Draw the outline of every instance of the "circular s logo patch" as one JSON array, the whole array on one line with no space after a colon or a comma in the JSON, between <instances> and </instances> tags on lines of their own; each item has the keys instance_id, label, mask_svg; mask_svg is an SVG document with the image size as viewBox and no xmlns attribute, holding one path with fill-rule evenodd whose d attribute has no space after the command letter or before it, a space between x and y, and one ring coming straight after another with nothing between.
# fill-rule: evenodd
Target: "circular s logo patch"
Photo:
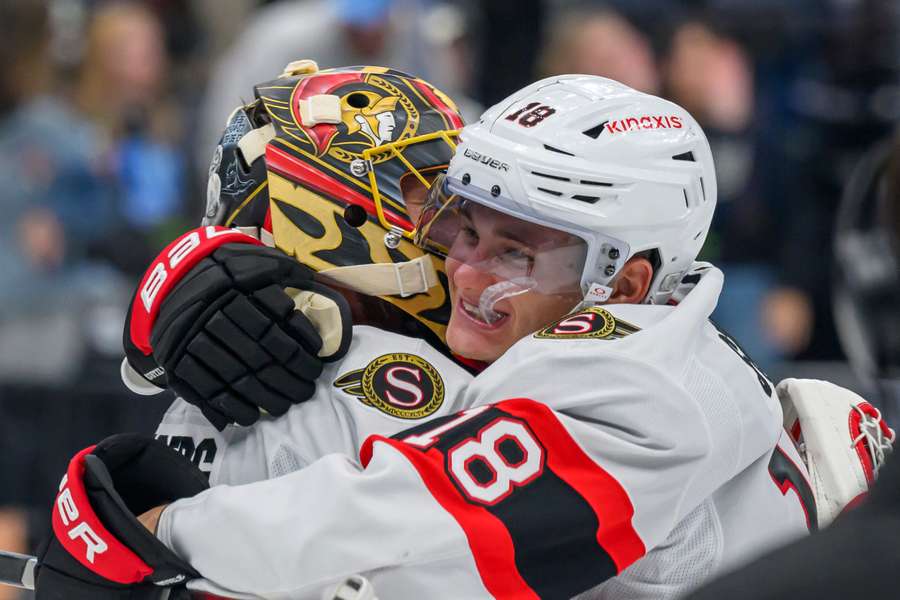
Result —
<instances>
[{"instance_id":1,"label":"circular s logo patch","mask_svg":"<svg viewBox=\"0 0 900 600\"><path fill-rule=\"evenodd\" d=\"M567 316L535 334L535 338L553 339L589 338L598 339L618 339L634 333L641 330L636 326L616 318L608 311L600 307L593 306Z\"/></svg>"},{"instance_id":2,"label":"circular s logo patch","mask_svg":"<svg viewBox=\"0 0 900 600\"><path fill-rule=\"evenodd\" d=\"M404 353L393 353L380 356L372 361L363 369L346 373L335 380L334 385L347 393L356 397L365 404L393 417L411 420L420 419L431 415L442 405L445 395L444 383L436 368L426 360L416 355Z\"/></svg>"}]
</instances>

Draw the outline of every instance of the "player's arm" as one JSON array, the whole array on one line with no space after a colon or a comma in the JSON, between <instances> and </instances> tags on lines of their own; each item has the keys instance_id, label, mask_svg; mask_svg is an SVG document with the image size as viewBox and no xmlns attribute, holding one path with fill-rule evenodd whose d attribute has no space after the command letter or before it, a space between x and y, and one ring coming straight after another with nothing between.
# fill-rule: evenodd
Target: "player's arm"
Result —
<instances>
[{"instance_id":1,"label":"player's arm","mask_svg":"<svg viewBox=\"0 0 900 600\"><path fill-rule=\"evenodd\" d=\"M670 529L715 485L702 476L709 456L706 427L685 396L655 408L658 418L650 428L625 408L642 401L641 391L619 385L617 399L605 402L613 421L578 413L577 402L567 408L574 416L527 398L480 406L426 423L390 438L372 436L363 447L361 466L344 457L328 456L289 476L244 486L215 488L193 499L173 503L161 517L159 535L168 546L202 572L212 591L248 591L266 598L313 597L321 586L358 572L371 577L376 586L418 586L433 573L433 585L465 592L457 597L571 596L616 575L669 535ZM216 559L215 547L253 548L247 560L238 565ZM259 577L261 572L278 574L275 579ZM670 426L673 422L686 424L677 432Z\"/></svg>"},{"instance_id":2,"label":"player's arm","mask_svg":"<svg viewBox=\"0 0 900 600\"><path fill-rule=\"evenodd\" d=\"M257 420L261 409L275 416L284 414L292 404L311 398L324 360L334 360L345 354L351 335L349 311L341 295L313 280L313 272L285 254L235 230L209 226L190 231L173 242L154 260L138 286L125 326L124 343L127 358L123 366L123 378L133 391L154 393L166 387L196 406L220 430L230 423L249 425Z\"/></svg>"}]
</instances>

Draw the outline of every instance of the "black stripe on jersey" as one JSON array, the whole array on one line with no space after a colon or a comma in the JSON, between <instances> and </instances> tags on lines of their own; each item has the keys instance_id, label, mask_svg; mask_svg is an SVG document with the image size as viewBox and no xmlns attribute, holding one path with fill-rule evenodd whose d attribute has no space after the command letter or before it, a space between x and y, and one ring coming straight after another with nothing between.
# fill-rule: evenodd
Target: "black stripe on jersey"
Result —
<instances>
[{"instance_id":1,"label":"black stripe on jersey","mask_svg":"<svg viewBox=\"0 0 900 600\"><path fill-rule=\"evenodd\" d=\"M503 522L509 532L516 550L516 564L521 576L542 599L569 598L616 575L616 566L604 549L597 543L596 534L599 524L595 514L583 497L546 467L542 474L527 486L518 488L497 505L485 507L488 511Z\"/></svg>"},{"instance_id":2,"label":"black stripe on jersey","mask_svg":"<svg viewBox=\"0 0 900 600\"><path fill-rule=\"evenodd\" d=\"M818 530L817 508L814 495L809 483L795 464L780 447L776 446L770 459L768 466L769 473L783 494L789 486L795 489L802 507L806 515L808 528L810 532Z\"/></svg>"},{"instance_id":3,"label":"black stripe on jersey","mask_svg":"<svg viewBox=\"0 0 900 600\"><path fill-rule=\"evenodd\" d=\"M545 466L540 475L525 485L516 488L507 496L493 505L487 505L471 500L467 501L486 510L503 523L513 542L516 566L523 580L543 599L568 598L597 585L617 574L615 562L597 541L598 518L591 506L576 490ZM465 441L477 437L480 431L501 417L522 423L522 419L496 408L492 408L444 433L432 448L439 450L444 457L444 468L448 478L457 488L463 498L468 498L449 471L447 451ZM436 429L458 415L435 419L394 436L399 439ZM473 476L480 479L479 472L488 472L475 463L472 467ZM509 448L506 458L512 463L517 462L514 448Z\"/></svg>"}]
</instances>

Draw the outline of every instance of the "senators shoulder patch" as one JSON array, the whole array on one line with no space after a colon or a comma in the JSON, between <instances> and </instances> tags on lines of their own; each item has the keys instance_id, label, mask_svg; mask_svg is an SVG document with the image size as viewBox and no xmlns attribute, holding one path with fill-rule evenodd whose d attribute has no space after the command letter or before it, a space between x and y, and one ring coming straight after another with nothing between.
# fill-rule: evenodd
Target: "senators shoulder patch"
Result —
<instances>
[{"instance_id":1,"label":"senators shoulder patch","mask_svg":"<svg viewBox=\"0 0 900 600\"><path fill-rule=\"evenodd\" d=\"M588 338L603 339L618 339L634 333L641 330L637 326L616 318L608 311L601 307L593 306L573 314L568 315L555 323L535 334L535 338L556 339Z\"/></svg>"},{"instance_id":2,"label":"senators shoulder patch","mask_svg":"<svg viewBox=\"0 0 900 600\"><path fill-rule=\"evenodd\" d=\"M361 402L393 417L410 420L422 419L436 412L443 403L445 395L444 383L436 368L423 358L416 355L404 353L393 353L380 356L371 361L365 368L352 371L342 375L333 382L334 386L355 397Z\"/></svg>"}]
</instances>

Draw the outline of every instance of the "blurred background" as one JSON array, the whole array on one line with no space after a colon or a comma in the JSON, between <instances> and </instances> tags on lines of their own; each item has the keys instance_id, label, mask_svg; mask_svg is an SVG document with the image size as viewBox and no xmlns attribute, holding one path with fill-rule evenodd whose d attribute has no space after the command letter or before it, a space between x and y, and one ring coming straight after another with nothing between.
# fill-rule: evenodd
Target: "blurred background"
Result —
<instances>
[{"instance_id":1,"label":"blurred background","mask_svg":"<svg viewBox=\"0 0 900 600\"><path fill-rule=\"evenodd\" d=\"M715 318L776 381L787 374L826 378L865 393L865 384L855 380L837 341L830 302L834 218L844 183L863 152L894 130L900 118L900 3L890 0L664 0L584 2L557 0L134 0L3 0L0 10L0 192L0 269L5 279L0 296L0 549L32 551L46 527L49 504L69 456L86 445L118 430L152 431L170 399L132 396L118 380L123 316L137 279L160 248L202 218L209 159L231 108L252 97L252 85L275 77L290 60L312 58L323 68L357 63L391 66L426 78L457 100L467 119L538 77L573 72L603 75L676 101L697 117L713 144L719 187L719 206L703 255L726 271L725 289Z\"/></svg>"}]
</instances>

